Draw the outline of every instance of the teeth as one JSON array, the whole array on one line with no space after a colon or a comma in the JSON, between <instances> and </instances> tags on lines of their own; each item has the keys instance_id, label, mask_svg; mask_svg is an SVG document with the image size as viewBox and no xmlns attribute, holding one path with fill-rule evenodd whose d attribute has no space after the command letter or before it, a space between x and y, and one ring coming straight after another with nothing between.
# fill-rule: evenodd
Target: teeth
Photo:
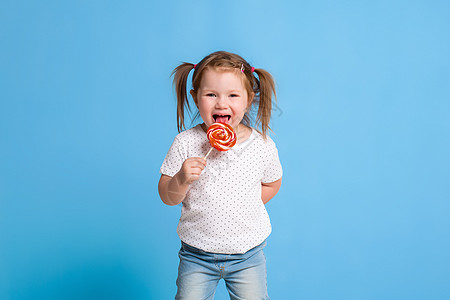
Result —
<instances>
[{"instance_id":1,"label":"teeth","mask_svg":"<svg viewBox=\"0 0 450 300\"><path fill-rule=\"evenodd\" d=\"M229 121L229 119L232 117L229 115L213 115L213 118L216 119L218 117L227 117Z\"/></svg>"}]
</instances>

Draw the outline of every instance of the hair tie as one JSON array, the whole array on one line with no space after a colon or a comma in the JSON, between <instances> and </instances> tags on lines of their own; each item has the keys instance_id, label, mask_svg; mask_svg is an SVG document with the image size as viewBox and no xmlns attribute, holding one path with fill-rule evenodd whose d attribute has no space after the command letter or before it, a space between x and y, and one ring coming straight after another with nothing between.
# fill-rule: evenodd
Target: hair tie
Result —
<instances>
[{"instance_id":1,"label":"hair tie","mask_svg":"<svg viewBox=\"0 0 450 300\"><path fill-rule=\"evenodd\" d=\"M251 69L252 74L255 70L255 68L253 66Z\"/></svg>"},{"instance_id":2,"label":"hair tie","mask_svg":"<svg viewBox=\"0 0 450 300\"><path fill-rule=\"evenodd\" d=\"M197 65L198 64L194 64L194 69L196 69Z\"/></svg>"}]
</instances>

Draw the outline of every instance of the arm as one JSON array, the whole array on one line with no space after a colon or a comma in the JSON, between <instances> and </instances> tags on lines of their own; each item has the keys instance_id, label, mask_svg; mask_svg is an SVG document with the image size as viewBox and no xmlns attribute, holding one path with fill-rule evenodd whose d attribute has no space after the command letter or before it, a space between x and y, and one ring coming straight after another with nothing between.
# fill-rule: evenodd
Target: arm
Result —
<instances>
[{"instance_id":1,"label":"arm","mask_svg":"<svg viewBox=\"0 0 450 300\"><path fill-rule=\"evenodd\" d=\"M177 205L183 201L185 197L187 190L189 186L188 184L184 184L180 181L178 176L176 175L172 177L162 174L158 186L158 191L161 199L165 204L173 206L173 205Z\"/></svg>"},{"instance_id":2,"label":"arm","mask_svg":"<svg viewBox=\"0 0 450 300\"><path fill-rule=\"evenodd\" d=\"M269 183L261 183L262 187L261 192L262 190L262 194L261 197L264 204L265 204L275 196L278 192L280 188L282 179L281 177L279 180Z\"/></svg>"},{"instance_id":3,"label":"arm","mask_svg":"<svg viewBox=\"0 0 450 300\"><path fill-rule=\"evenodd\" d=\"M199 177L206 165L206 161L202 158L188 158L183 164L179 172L172 177L162 174L160 180L158 184L158 190L160 197L165 204L173 206L173 205L177 205L183 201L185 197L190 184L199 179Z\"/></svg>"}]
</instances>

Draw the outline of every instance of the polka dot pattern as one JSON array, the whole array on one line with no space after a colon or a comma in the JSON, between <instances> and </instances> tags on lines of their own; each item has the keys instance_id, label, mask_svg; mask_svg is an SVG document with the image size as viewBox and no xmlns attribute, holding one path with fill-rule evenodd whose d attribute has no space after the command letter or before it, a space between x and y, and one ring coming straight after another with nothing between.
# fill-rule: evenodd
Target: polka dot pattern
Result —
<instances>
[{"instance_id":1,"label":"polka dot pattern","mask_svg":"<svg viewBox=\"0 0 450 300\"><path fill-rule=\"evenodd\" d=\"M207 160L207 165L197 181L190 186L183 202L181 216L177 230L179 236L182 241L192 246L208 252L231 254L244 253L263 242L269 235L271 231L270 220L261 198L261 183L268 183L280 179L282 175L282 169L275 144L268 136L266 141L257 131L253 130L249 138L242 143L236 144L231 150L224 152L213 150ZM183 162L190 157L204 157L210 148L205 131L199 125L178 134L168 152L160 170L162 174L173 176L179 171Z\"/></svg>"}]
</instances>

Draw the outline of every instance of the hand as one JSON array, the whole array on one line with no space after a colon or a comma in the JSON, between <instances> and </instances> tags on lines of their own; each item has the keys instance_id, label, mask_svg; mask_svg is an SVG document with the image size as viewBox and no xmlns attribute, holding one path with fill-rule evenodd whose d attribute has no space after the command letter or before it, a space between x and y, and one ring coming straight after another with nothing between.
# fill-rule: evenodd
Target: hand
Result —
<instances>
[{"instance_id":1,"label":"hand","mask_svg":"<svg viewBox=\"0 0 450 300\"><path fill-rule=\"evenodd\" d=\"M206 161L204 158L196 157L192 157L194 158L189 158L184 161L180 170L176 175L177 176L179 180L179 184L182 184L189 185L199 179L201 173L204 169L206 166Z\"/></svg>"}]
</instances>

